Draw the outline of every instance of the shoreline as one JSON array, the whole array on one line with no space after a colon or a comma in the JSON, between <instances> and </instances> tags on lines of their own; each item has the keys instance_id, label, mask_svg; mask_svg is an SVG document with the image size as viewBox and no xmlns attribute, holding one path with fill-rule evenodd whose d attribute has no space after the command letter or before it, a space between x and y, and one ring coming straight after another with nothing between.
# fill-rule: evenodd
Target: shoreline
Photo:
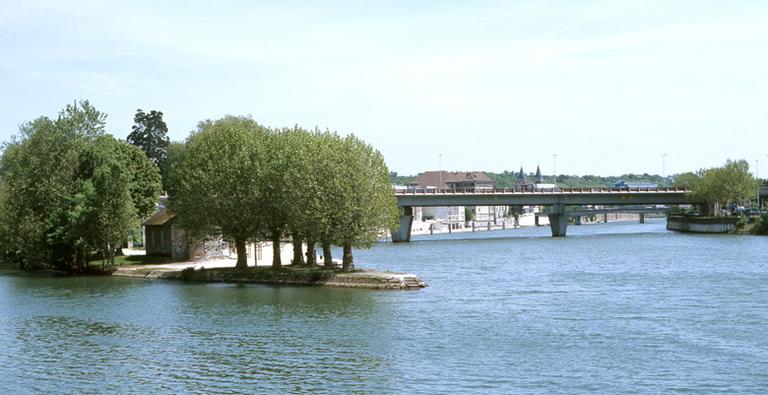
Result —
<instances>
[{"instance_id":1,"label":"shoreline","mask_svg":"<svg viewBox=\"0 0 768 395\"><path fill-rule=\"evenodd\" d=\"M359 269L352 271L343 271L337 268L331 269L325 269L321 266L310 267L286 265L276 272L270 267L256 267L250 266L246 269L239 270L230 265L225 266L210 261L208 262L188 262L158 265L134 265L117 267L112 276L123 277L210 283L235 283L318 286L386 290L413 290L427 287L426 283L414 274L391 272L367 269ZM214 263L206 268L205 263Z\"/></svg>"}]
</instances>

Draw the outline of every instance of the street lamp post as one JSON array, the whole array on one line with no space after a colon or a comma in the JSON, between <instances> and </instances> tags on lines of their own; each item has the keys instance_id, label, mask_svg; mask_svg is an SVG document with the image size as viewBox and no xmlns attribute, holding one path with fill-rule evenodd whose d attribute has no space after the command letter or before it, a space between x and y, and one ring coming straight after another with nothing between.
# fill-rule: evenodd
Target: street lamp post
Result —
<instances>
[{"instance_id":1,"label":"street lamp post","mask_svg":"<svg viewBox=\"0 0 768 395\"><path fill-rule=\"evenodd\" d=\"M556 168L556 161L557 155L556 153L552 155L553 159L553 185L557 184L556 183L556 177L557 173Z\"/></svg>"},{"instance_id":2,"label":"street lamp post","mask_svg":"<svg viewBox=\"0 0 768 395\"><path fill-rule=\"evenodd\" d=\"M662 177L665 178L666 178L665 171L665 159L667 155L668 154L664 153L660 155L662 159Z\"/></svg>"},{"instance_id":3,"label":"street lamp post","mask_svg":"<svg viewBox=\"0 0 768 395\"><path fill-rule=\"evenodd\" d=\"M438 192L441 187L442 189L442 154L439 154L439 170L438 168L439 177Z\"/></svg>"}]
</instances>

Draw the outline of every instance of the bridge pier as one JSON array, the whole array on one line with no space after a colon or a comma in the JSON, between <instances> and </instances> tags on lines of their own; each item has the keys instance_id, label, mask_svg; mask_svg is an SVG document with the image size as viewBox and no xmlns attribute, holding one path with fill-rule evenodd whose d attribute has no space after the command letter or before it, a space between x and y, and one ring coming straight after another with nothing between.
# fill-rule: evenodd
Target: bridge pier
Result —
<instances>
[{"instance_id":1,"label":"bridge pier","mask_svg":"<svg viewBox=\"0 0 768 395\"><path fill-rule=\"evenodd\" d=\"M392 229L391 234L393 243L404 242L410 242L411 238L411 231L413 220L413 208L408 206L403 207L403 212L400 218L399 225L400 225L398 229Z\"/></svg>"},{"instance_id":2,"label":"bridge pier","mask_svg":"<svg viewBox=\"0 0 768 395\"><path fill-rule=\"evenodd\" d=\"M577 216L579 215L575 216L575 225L582 225L582 216Z\"/></svg>"},{"instance_id":3,"label":"bridge pier","mask_svg":"<svg viewBox=\"0 0 768 395\"><path fill-rule=\"evenodd\" d=\"M553 238L554 237L565 237L568 223L568 214L564 212L563 206L553 206L553 213L549 214L548 217Z\"/></svg>"},{"instance_id":4,"label":"bridge pier","mask_svg":"<svg viewBox=\"0 0 768 395\"><path fill-rule=\"evenodd\" d=\"M605 223L608 223L608 213L606 213L608 212L604 213L604 217L603 220L604 218L603 222Z\"/></svg>"},{"instance_id":5,"label":"bridge pier","mask_svg":"<svg viewBox=\"0 0 768 395\"><path fill-rule=\"evenodd\" d=\"M645 213L640 213L639 216L639 222L640 224L644 224L645 222Z\"/></svg>"}]
</instances>

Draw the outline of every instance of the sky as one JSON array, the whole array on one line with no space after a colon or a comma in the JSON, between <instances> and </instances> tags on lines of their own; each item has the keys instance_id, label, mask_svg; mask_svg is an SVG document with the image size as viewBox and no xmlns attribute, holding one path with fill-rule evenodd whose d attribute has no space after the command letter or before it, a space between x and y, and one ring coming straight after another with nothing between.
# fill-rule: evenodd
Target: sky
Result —
<instances>
[{"instance_id":1,"label":"sky","mask_svg":"<svg viewBox=\"0 0 768 395\"><path fill-rule=\"evenodd\" d=\"M382 151L390 169L406 176L428 170L473 171L533 170L540 164L544 173L618 175L626 173L671 174L724 164L727 159L745 159L768 175L768 1L653 0L363 1L66 1L2 0L0 12L0 140L8 140L22 124L44 115L52 117L74 100L86 100L108 115L107 130L122 139L130 133L136 109L163 111L171 139L183 141L199 121L228 115L250 115L263 125L317 127L355 134Z\"/></svg>"}]
</instances>

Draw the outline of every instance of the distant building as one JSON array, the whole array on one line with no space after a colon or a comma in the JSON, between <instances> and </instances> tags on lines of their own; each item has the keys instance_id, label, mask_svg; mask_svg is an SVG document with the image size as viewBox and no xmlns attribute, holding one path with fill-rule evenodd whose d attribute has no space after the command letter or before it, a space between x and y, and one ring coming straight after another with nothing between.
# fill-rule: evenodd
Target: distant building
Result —
<instances>
[{"instance_id":1,"label":"distant building","mask_svg":"<svg viewBox=\"0 0 768 395\"><path fill-rule=\"evenodd\" d=\"M538 165L534 178L534 182L528 182L524 171L522 165L517 175L516 183L516 187L531 191L536 190L550 189L554 189L558 188L556 184L545 183L540 167Z\"/></svg>"},{"instance_id":2,"label":"distant building","mask_svg":"<svg viewBox=\"0 0 768 395\"><path fill-rule=\"evenodd\" d=\"M427 171L418 175L414 181L408 185L412 188L435 189L456 189L470 191L494 189L495 183L485 173L476 171L468 172ZM414 219L431 220L447 224L452 229L459 229L465 227L466 213L464 206L450 206L448 207L428 207L414 208ZM473 209L476 222L494 222L498 219L503 218L503 211L507 208L504 206L494 207L478 206Z\"/></svg>"},{"instance_id":3,"label":"distant building","mask_svg":"<svg viewBox=\"0 0 768 395\"><path fill-rule=\"evenodd\" d=\"M458 172L436 171L428 171L418 175L414 181L408 185L411 187L417 188L454 189L492 189L495 183L483 172Z\"/></svg>"}]
</instances>

